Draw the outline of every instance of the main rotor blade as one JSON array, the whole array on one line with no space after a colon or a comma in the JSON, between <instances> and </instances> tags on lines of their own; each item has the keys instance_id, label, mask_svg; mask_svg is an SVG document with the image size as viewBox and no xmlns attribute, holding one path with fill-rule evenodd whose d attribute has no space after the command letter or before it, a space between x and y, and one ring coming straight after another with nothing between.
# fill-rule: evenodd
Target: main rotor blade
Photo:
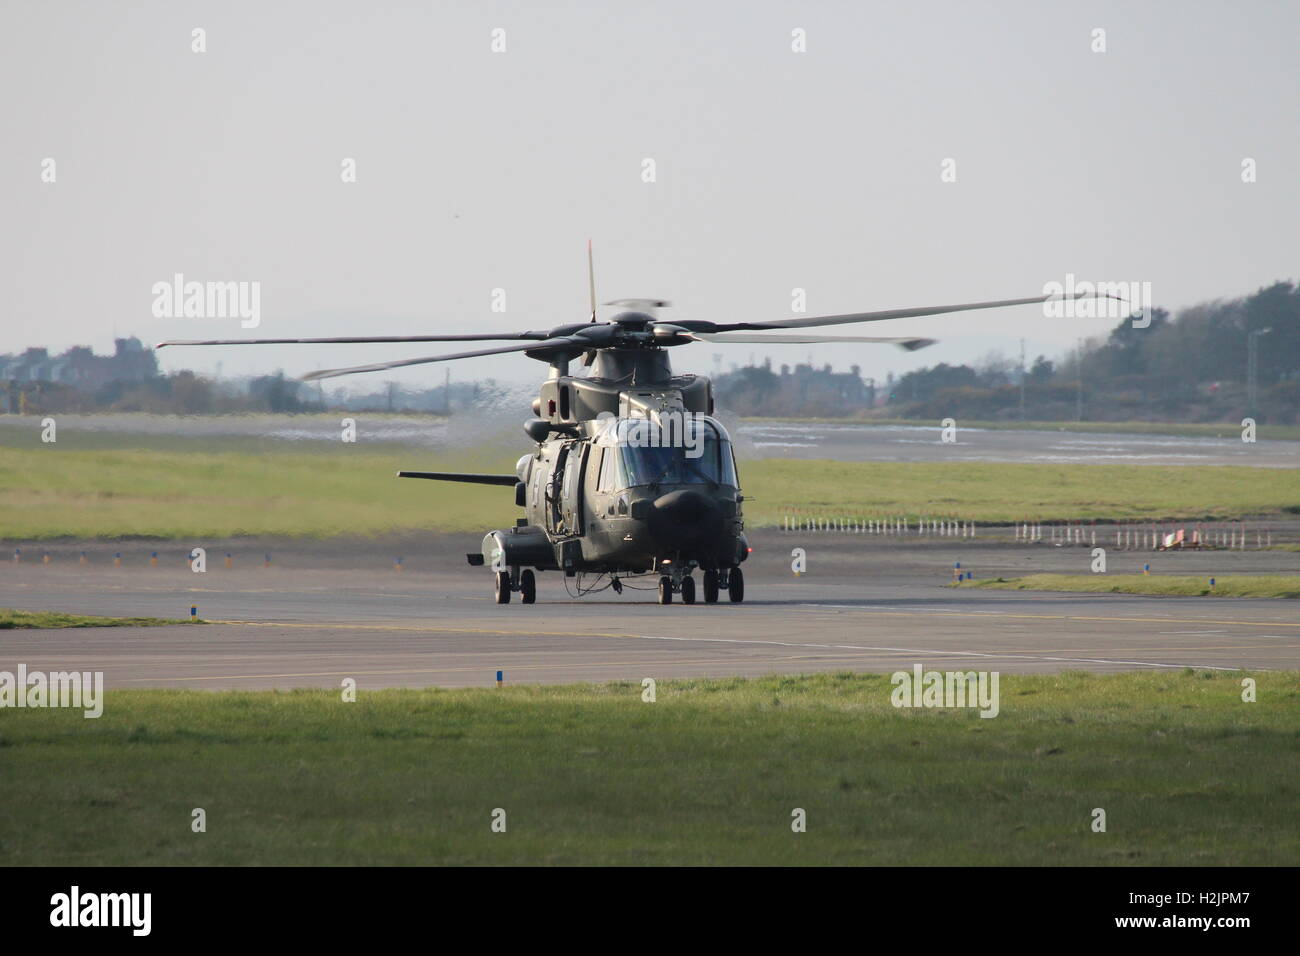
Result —
<instances>
[{"instance_id":1,"label":"main rotor blade","mask_svg":"<svg viewBox=\"0 0 1300 956\"><path fill-rule=\"evenodd\" d=\"M738 330L789 329L875 321L924 316L956 312L1042 303L1053 299L1110 298L1121 301L1117 296L1092 293L1077 293L1070 296L1056 296L1051 294L1024 298L942 306L912 308L816 317L800 318L754 323L717 324L711 331L718 332Z\"/></svg>"},{"instance_id":2,"label":"main rotor blade","mask_svg":"<svg viewBox=\"0 0 1300 956\"><path fill-rule=\"evenodd\" d=\"M912 351L935 344L937 340L917 337L828 336L806 335L756 334L752 335L725 332L720 334L704 333L694 333L689 336L702 341L718 343L759 344L769 343L782 344L807 344L837 342L850 342L894 344L907 350Z\"/></svg>"},{"instance_id":3,"label":"main rotor blade","mask_svg":"<svg viewBox=\"0 0 1300 956\"><path fill-rule=\"evenodd\" d=\"M589 343L579 338L566 336L523 344L444 355L401 360L345 368L320 370L301 376L301 381L310 381L364 372L378 371L423 364L498 354L527 351L538 349L544 350L572 346L580 350L589 347Z\"/></svg>"},{"instance_id":4,"label":"main rotor blade","mask_svg":"<svg viewBox=\"0 0 1300 956\"><path fill-rule=\"evenodd\" d=\"M451 473L408 471L398 471L397 478L413 478L504 486L512 486L518 483L517 475L478 474L472 473Z\"/></svg>"},{"instance_id":5,"label":"main rotor blade","mask_svg":"<svg viewBox=\"0 0 1300 956\"><path fill-rule=\"evenodd\" d=\"M247 345L256 344L347 344L370 343L400 343L446 341L481 341L535 339L545 339L547 332L524 332L520 333L394 336L329 337L309 338L251 339L205 340L169 340L158 343L155 348L174 346Z\"/></svg>"}]
</instances>

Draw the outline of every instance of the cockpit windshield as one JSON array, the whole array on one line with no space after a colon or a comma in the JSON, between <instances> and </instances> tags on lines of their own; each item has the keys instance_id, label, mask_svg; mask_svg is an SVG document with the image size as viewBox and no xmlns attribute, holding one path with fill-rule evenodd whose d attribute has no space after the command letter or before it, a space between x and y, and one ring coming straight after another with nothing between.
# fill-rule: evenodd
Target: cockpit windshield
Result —
<instances>
[{"instance_id":1,"label":"cockpit windshield","mask_svg":"<svg viewBox=\"0 0 1300 956\"><path fill-rule=\"evenodd\" d=\"M621 430L618 443L618 487L630 487L661 484L701 484L738 486L731 444L710 421L688 420L684 434L672 428L661 429L650 422L633 422Z\"/></svg>"}]
</instances>

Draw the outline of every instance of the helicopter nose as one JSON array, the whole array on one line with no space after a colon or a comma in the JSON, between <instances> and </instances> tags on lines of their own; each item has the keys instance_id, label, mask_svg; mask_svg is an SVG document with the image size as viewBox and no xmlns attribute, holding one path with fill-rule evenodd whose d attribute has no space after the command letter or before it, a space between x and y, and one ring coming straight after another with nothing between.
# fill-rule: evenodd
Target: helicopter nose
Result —
<instances>
[{"instance_id":1,"label":"helicopter nose","mask_svg":"<svg viewBox=\"0 0 1300 956\"><path fill-rule=\"evenodd\" d=\"M708 497L694 490L684 489L662 495L654 501L649 523L652 535L663 545L672 548L686 547L701 541L713 539L721 532L722 521L721 512L716 503Z\"/></svg>"}]
</instances>

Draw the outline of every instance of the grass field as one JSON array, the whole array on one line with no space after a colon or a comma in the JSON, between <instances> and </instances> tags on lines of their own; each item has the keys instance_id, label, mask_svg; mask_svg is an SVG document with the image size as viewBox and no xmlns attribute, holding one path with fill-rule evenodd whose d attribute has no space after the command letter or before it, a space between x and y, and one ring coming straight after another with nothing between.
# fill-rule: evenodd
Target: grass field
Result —
<instances>
[{"instance_id":1,"label":"grass field","mask_svg":"<svg viewBox=\"0 0 1300 956\"><path fill-rule=\"evenodd\" d=\"M156 626L187 623L187 620L144 617L122 618L91 616L48 611L30 612L0 607L0 629L52 629L93 627Z\"/></svg>"},{"instance_id":2,"label":"grass field","mask_svg":"<svg viewBox=\"0 0 1300 956\"><path fill-rule=\"evenodd\" d=\"M1228 577L1216 577L1215 586L1211 590L1208 576L1191 576L1091 574L1087 575L1038 574L1010 579L989 579L967 582L959 586L1008 590L1030 590L1157 595L1268 598L1300 598L1300 575L1236 575Z\"/></svg>"},{"instance_id":3,"label":"grass field","mask_svg":"<svg viewBox=\"0 0 1300 956\"><path fill-rule=\"evenodd\" d=\"M91 721L71 709L0 711L0 862L9 865L186 864L1121 864L1255 865L1300 864L1300 674L1258 674L1258 703L1242 703L1242 674L1178 671L1115 675L1002 676L1000 716L983 720L972 710L894 709L887 675L835 675L661 682L656 703L642 703L639 683L470 690L360 691L357 703L342 703L337 692L108 691L103 717ZM1107 812L1107 832L1091 832L1094 807ZM791 832L793 809L806 810L807 832ZM207 832L191 832L193 809L206 811ZM506 833L489 829L494 809L506 810Z\"/></svg>"},{"instance_id":4,"label":"grass field","mask_svg":"<svg viewBox=\"0 0 1300 956\"><path fill-rule=\"evenodd\" d=\"M518 514L510 488L398 480L394 473L401 468L512 472L518 451L444 455L386 445L294 444L255 440L118 437L132 447L114 447L98 434L95 448L69 444L0 446L0 539L26 541L59 538L203 538L245 535L296 535L371 534L414 529L473 531L510 525ZM986 522L1080 519L1226 519L1300 508L1300 489L1291 470L1240 467L1078 466L1040 464L856 463L768 459L741 464L748 522L756 526L777 525L793 513L840 517L949 517Z\"/></svg>"},{"instance_id":5,"label":"grass field","mask_svg":"<svg viewBox=\"0 0 1300 956\"><path fill-rule=\"evenodd\" d=\"M776 524L793 511L834 516L941 516L996 523L1076 519L1211 520L1275 513L1300 505L1300 486L1291 470L1224 466L1057 465L1030 463L852 463L832 461L769 459L745 464L742 478L747 496L754 495L759 524Z\"/></svg>"}]
</instances>

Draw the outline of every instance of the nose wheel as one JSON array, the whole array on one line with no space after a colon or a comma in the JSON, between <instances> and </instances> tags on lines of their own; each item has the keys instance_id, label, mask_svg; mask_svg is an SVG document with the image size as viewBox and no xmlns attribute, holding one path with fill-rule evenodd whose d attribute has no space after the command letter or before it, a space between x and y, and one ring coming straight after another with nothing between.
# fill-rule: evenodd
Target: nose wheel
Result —
<instances>
[{"instance_id":1,"label":"nose wheel","mask_svg":"<svg viewBox=\"0 0 1300 956\"><path fill-rule=\"evenodd\" d=\"M682 579L680 589L683 604L694 604L696 599L696 591L694 579L688 576Z\"/></svg>"},{"instance_id":2,"label":"nose wheel","mask_svg":"<svg viewBox=\"0 0 1300 956\"><path fill-rule=\"evenodd\" d=\"M521 570L516 567L513 571L499 570L494 573L494 599L497 604L506 604L510 603L512 591L519 591L522 604L533 604L536 600L536 578L532 569L525 569Z\"/></svg>"},{"instance_id":3,"label":"nose wheel","mask_svg":"<svg viewBox=\"0 0 1300 956\"><path fill-rule=\"evenodd\" d=\"M672 578L666 575L660 578L658 589L658 597L660 605L667 605L672 603L673 593Z\"/></svg>"},{"instance_id":4,"label":"nose wheel","mask_svg":"<svg viewBox=\"0 0 1300 956\"><path fill-rule=\"evenodd\" d=\"M743 573L739 567L731 569L728 573L727 586L729 600L733 603L741 603L744 599L744 578Z\"/></svg>"},{"instance_id":5,"label":"nose wheel","mask_svg":"<svg viewBox=\"0 0 1300 956\"><path fill-rule=\"evenodd\" d=\"M703 599L705 603L711 604L718 602L719 592L719 578L717 570L706 570L703 576Z\"/></svg>"}]
</instances>

